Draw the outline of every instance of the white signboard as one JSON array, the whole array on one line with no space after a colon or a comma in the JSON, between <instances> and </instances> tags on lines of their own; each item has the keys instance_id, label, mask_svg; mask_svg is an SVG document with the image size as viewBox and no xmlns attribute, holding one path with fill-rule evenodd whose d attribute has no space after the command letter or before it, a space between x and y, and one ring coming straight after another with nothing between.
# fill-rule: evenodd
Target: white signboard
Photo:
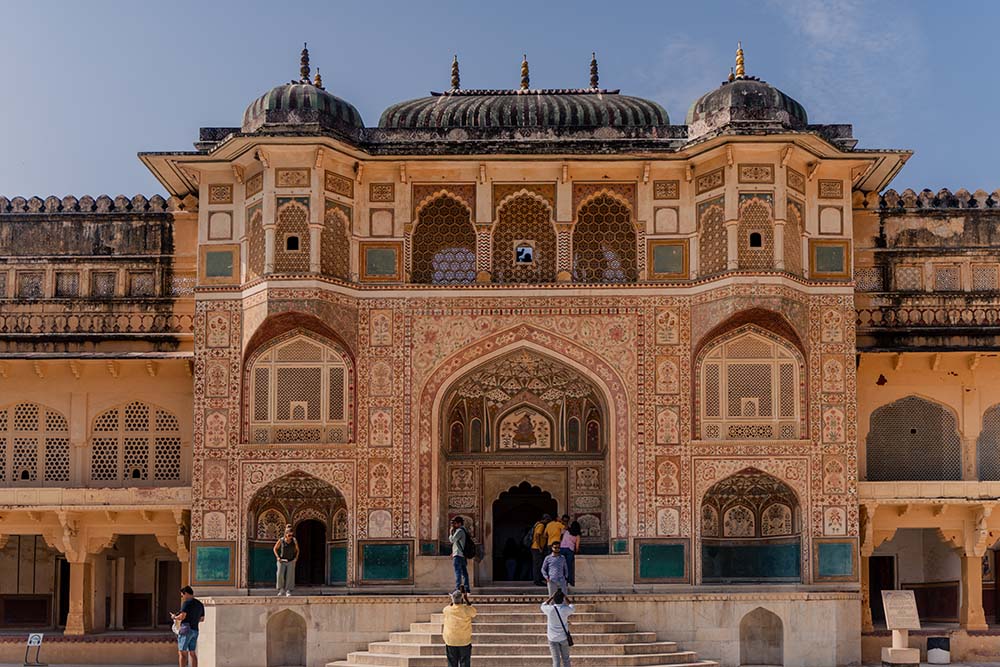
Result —
<instances>
[{"instance_id":1,"label":"white signboard","mask_svg":"<svg viewBox=\"0 0 1000 667\"><path fill-rule=\"evenodd\" d=\"M882 597L887 627L890 630L917 630L921 627L913 590L882 590Z\"/></svg>"},{"instance_id":2,"label":"white signboard","mask_svg":"<svg viewBox=\"0 0 1000 667\"><path fill-rule=\"evenodd\" d=\"M30 633L28 637L27 644L28 647L40 647L42 644L44 633Z\"/></svg>"}]
</instances>

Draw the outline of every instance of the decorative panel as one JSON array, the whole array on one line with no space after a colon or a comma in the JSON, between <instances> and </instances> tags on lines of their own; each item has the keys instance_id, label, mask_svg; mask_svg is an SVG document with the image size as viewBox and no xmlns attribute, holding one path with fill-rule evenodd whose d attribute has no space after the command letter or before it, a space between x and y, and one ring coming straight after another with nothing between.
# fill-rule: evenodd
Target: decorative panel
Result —
<instances>
[{"instance_id":1,"label":"decorative panel","mask_svg":"<svg viewBox=\"0 0 1000 667\"><path fill-rule=\"evenodd\" d=\"M361 574L361 583L412 583L413 579L413 541L385 541L361 540L358 545Z\"/></svg>"},{"instance_id":2,"label":"decorative panel","mask_svg":"<svg viewBox=\"0 0 1000 667\"><path fill-rule=\"evenodd\" d=\"M724 186L725 182L725 168L719 168L700 176L696 176L695 183L696 195L700 195L711 190Z\"/></svg>"},{"instance_id":3,"label":"decorative panel","mask_svg":"<svg viewBox=\"0 0 1000 667\"><path fill-rule=\"evenodd\" d=\"M346 198L353 199L354 195L354 179L329 171L325 171L324 184L324 188L328 191Z\"/></svg>"},{"instance_id":4,"label":"decorative panel","mask_svg":"<svg viewBox=\"0 0 1000 667\"><path fill-rule=\"evenodd\" d=\"M672 200L679 199L680 195L680 184L679 180L658 180L653 182L653 196L654 200Z\"/></svg>"},{"instance_id":5,"label":"decorative panel","mask_svg":"<svg viewBox=\"0 0 1000 667\"><path fill-rule=\"evenodd\" d=\"M690 583L689 562L689 539L640 539L635 541L634 565L635 579L636 583Z\"/></svg>"}]
</instances>

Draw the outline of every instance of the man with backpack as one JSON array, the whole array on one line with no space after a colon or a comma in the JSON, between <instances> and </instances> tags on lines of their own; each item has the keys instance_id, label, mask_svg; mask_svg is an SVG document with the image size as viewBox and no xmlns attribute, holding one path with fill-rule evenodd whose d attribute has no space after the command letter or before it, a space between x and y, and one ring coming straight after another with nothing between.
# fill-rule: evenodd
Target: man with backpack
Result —
<instances>
[{"instance_id":1,"label":"man with backpack","mask_svg":"<svg viewBox=\"0 0 1000 667\"><path fill-rule=\"evenodd\" d=\"M464 519L460 515L452 518L449 539L452 545L452 556L456 583L455 590L471 591L467 565L469 558L473 559L477 556L475 543L464 526Z\"/></svg>"},{"instance_id":2,"label":"man with backpack","mask_svg":"<svg viewBox=\"0 0 1000 667\"><path fill-rule=\"evenodd\" d=\"M547 514L543 514L540 520L534 524L531 533L532 537L530 547L532 558L532 573L534 585L544 587L545 583L542 579L541 569L544 559L548 553L549 547L546 541L546 526L552 518Z\"/></svg>"}]
</instances>

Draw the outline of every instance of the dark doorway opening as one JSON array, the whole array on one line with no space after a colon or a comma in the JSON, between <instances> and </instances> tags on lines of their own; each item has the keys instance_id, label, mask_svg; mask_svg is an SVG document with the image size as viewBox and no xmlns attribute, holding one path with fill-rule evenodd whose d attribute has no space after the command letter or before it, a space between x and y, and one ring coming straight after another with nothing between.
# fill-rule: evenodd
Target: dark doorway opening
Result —
<instances>
[{"instance_id":1,"label":"dark doorway opening","mask_svg":"<svg viewBox=\"0 0 1000 667\"><path fill-rule=\"evenodd\" d=\"M873 624L885 623L885 614L882 599L882 590L892 590L896 589L895 574L895 558L891 556L870 556L869 561L869 590L870 602Z\"/></svg>"},{"instance_id":2,"label":"dark doorway opening","mask_svg":"<svg viewBox=\"0 0 1000 667\"><path fill-rule=\"evenodd\" d=\"M179 591L181 586L181 564L177 561L158 560L157 565L157 614L156 623L160 626L169 626L173 622L169 614L178 608Z\"/></svg>"},{"instance_id":3,"label":"dark doorway opening","mask_svg":"<svg viewBox=\"0 0 1000 667\"><path fill-rule=\"evenodd\" d=\"M302 520L296 527L295 535L299 548L299 556L296 563L295 576L295 582L297 586L323 586L326 582L326 525L321 521L314 519Z\"/></svg>"},{"instance_id":4,"label":"dark doorway opening","mask_svg":"<svg viewBox=\"0 0 1000 667\"><path fill-rule=\"evenodd\" d=\"M57 560L59 574L58 579L59 583L58 598L58 614L57 623L58 627L65 627L68 616L69 608L70 580L70 563L62 557Z\"/></svg>"},{"instance_id":5,"label":"dark doorway opening","mask_svg":"<svg viewBox=\"0 0 1000 667\"><path fill-rule=\"evenodd\" d=\"M531 565L532 561L529 546L524 544L524 538L544 513L556 518L558 508L557 501L547 492L526 482L503 492L493 504L493 581L532 581Z\"/></svg>"}]
</instances>

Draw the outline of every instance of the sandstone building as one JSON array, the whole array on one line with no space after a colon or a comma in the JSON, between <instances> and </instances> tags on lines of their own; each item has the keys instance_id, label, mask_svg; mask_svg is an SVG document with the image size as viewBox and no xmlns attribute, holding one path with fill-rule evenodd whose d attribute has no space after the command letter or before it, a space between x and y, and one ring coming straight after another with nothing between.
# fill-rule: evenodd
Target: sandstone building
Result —
<instances>
[{"instance_id":1,"label":"sandstone building","mask_svg":"<svg viewBox=\"0 0 1000 667\"><path fill-rule=\"evenodd\" d=\"M311 75L306 51L298 79L270 90L248 106L240 127L202 128L193 151L139 154L170 197L0 198L0 625L63 628L67 636L164 627L182 582L216 599L206 653L225 665L222 645L245 644L263 665L269 616L303 601L274 601L272 544L286 523L293 523L303 552L296 574L300 590L316 593L414 592L393 611L401 624L438 605L416 594L449 588L452 567L445 545L449 518L462 515L484 549L474 575L477 588L511 587L501 554L543 512L569 513L583 528L580 587L628 619L644 620L703 657L739 665L748 621L771 632L783 664L853 664L880 642L880 589L914 588L926 621L955 624L954 644L973 658L997 609L992 548L1000 535L1000 390L1000 253L997 249L1000 194L884 191L911 152L859 148L849 125L810 125L805 108L775 87L745 73L741 50L731 78L693 103L683 124L673 123L659 104L601 88L595 60L587 88L533 90L526 60L517 90L465 89L454 63L450 89L386 108L375 127ZM379 621L351 616L358 636L342 631L327 660L365 643ZM332 625L351 611L351 597L309 603L313 622Z\"/></svg>"}]
</instances>

